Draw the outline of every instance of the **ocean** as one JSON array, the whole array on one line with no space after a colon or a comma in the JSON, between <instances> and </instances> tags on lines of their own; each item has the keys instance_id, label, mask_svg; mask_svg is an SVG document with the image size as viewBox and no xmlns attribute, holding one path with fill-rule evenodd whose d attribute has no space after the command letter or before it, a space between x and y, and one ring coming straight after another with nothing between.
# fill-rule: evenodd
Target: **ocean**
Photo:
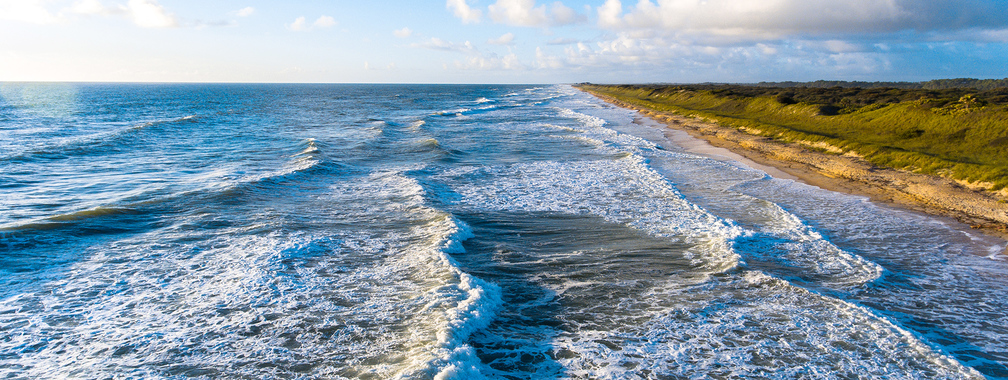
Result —
<instances>
[{"instance_id":1,"label":"ocean","mask_svg":"<svg viewBox=\"0 0 1008 380\"><path fill-rule=\"evenodd\" d=\"M0 83L0 378L165 379L659 379L1008 378L1008 270L1003 241L977 233L967 226L774 177L729 160L689 153L631 111L615 107L565 85L104 84Z\"/></svg>"}]
</instances>

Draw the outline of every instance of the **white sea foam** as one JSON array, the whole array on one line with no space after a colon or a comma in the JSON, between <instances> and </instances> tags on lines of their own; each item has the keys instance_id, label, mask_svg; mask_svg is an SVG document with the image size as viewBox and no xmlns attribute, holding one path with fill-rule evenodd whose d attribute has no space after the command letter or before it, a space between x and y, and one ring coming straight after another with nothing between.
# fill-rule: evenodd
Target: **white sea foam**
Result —
<instances>
[{"instance_id":1,"label":"white sea foam","mask_svg":"<svg viewBox=\"0 0 1008 380\"><path fill-rule=\"evenodd\" d=\"M794 215L786 211L776 204L756 199L752 199L746 206L747 213L761 216L766 222L753 226L755 232L738 240L735 246L743 257L750 262L772 263L771 267L782 266L786 267L790 277L813 282L821 286L840 288L862 285L880 278L885 270L881 266L862 257L840 249ZM735 196L743 200L750 197L739 194Z\"/></svg>"},{"instance_id":2,"label":"white sea foam","mask_svg":"<svg viewBox=\"0 0 1008 380\"><path fill-rule=\"evenodd\" d=\"M426 123L426 121L422 120L417 120L410 123L409 131L416 132L420 130Z\"/></svg>"},{"instance_id":3,"label":"white sea foam","mask_svg":"<svg viewBox=\"0 0 1008 380\"><path fill-rule=\"evenodd\" d=\"M461 242L473 235L470 229L455 217L425 206L424 191L416 182L394 171L371 174L366 181L349 180L332 186L329 197L347 223L387 218L391 230L369 228L336 230L325 236L298 233L255 236L236 231L208 238L196 232L167 231L188 244L165 244L166 231L156 231L97 249L40 293L16 294L0 301L0 326L17 326L17 334L5 333L0 352L22 352L0 374L50 378L68 377L83 370L96 377L125 375L148 378L171 377L195 373L258 377L271 373L256 363L303 369L316 375L343 376L471 378L479 373L480 362L466 342L469 334L490 322L501 301L498 287L462 272L447 253L463 251ZM287 373L276 366L277 376ZM319 354L331 360L318 361ZM137 368L126 374L122 368Z\"/></svg>"},{"instance_id":4,"label":"white sea foam","mask_svg":"<svg viewBox=\"0 0 1008 380\"><path fill-rule=\"evenodd\" d=\"M568 376L580 378L621 379L643 373L685 378L778 376L782 378L819 377L884 377L899 373L899 377L965 379L983 378L979 373L932 349L911 334L865 308L810 292L756 271L746 271L742 274L690 286L672 283L643 296L643 302L652 306L641 315L594 314L574 315L571 319L588 321L599 320L606 322L601 329L585 328L573 335L561 333L552 343ZM611 325L620 327L616 329L605 328ZM608 310L604 305L597 309Z\"/></svg>"},{"instance_id":5,"label":"white sea foam","mask_svg":"<svg viewBox=\"0 0 1008 380\"><path fill-rule=\"evenodd\" d=\"M445 110L439 111L434 114L440 116L463 116L463 114L473 110L470 108L455 108L457 109Z\"/></svg>"},{"instance_id":6,"label":"white sea foam","mask_svg":"<svg viewBox=\"0 0 1008 380\"><path fill-rule=\"evenodd\" d=\"M429 222L416 228L416 236L426 236L430 246L421 246L411 254L399 256L401 260L412 262L420 261L424 263L423 277L426 291L414 301L425 304L421 311L428 316L419 324L431 326L435 336L413 335L408 353L407 366L396 374L395 378L433 377L439 379L453 379L480 378L480 362L474 351L466 342L473 331L485 327L493 318L501 302L500 290L497 286L486 282L461 271L450 253L465 253L461 242L474 236L471 229L463 222L451 216L420 206L423 202L423 190L416 181L396 175L396 180L407 182L397 186L410 189L411 201L406 203L416 205L430 218Z\"/></svg>"},{"instance_id":7,"label":"white sea foam","mask_svg":"<svg viewBox=\"0 0 1008 380\"><path fill-rule=\"evenodd\" d=\"M310 138L303 140L302 145L304 145L303 149L294 156L306 156L321 152L318 147L314 138Z\"/></svg>"},{"instance_id":8,"label":"white sea foam","mask_svg":"<svg viewBox=\"0 0 1008 380\"><path fill-rule=\"evenodd\" d=\"M282 182L288 177L308 170L319 165L322 161L318 158L319 149L315 146L314 142L309 141L301 152L292 156L290 160L281 167L271 171L244 175L232 181L224 179L224 182L213 183L209 183L209 186L196 191L205 191L216 188L232 188L249 184L268 182Z\"/></svg>"}]
</instances>

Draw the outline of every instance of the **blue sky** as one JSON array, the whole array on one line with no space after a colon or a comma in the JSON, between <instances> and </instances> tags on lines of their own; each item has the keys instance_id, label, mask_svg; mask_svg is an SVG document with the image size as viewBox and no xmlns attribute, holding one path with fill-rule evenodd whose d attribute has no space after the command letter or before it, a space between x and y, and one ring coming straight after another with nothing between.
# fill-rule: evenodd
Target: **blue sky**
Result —
<instances>
[{"instance_id":1,"label":"blue sky","mask_svg":"<svg viewBox=\"0 0 1008 380\"><path fill-rule=\"evenodd\" d=\"M475 0L365 2L333 0L297 1L226 0L216 1L168 0L0 0L0 81L299 82L471 83L642 82L745 82L797 80L921 80L964 77L1008 78L1008 0L599 0L595 1Z\"/></svg>"}]
</instances>

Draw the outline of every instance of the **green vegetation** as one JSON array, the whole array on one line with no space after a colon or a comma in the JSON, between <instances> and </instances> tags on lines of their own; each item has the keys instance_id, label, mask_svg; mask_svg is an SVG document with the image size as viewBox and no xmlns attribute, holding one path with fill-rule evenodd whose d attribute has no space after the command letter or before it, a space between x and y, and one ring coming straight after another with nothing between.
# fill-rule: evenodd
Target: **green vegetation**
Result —
<instances>
[{"instance_id":1,"label":"green vegetation","mask_svg":"<svg viewBox=\"0 0 1008 380\"><path fill-rule=\"evenodd\" d=\"M580 88L648 109L710 119L746 132L786 142L799 143L834 154L850 153L857 154L875 165L939 176L981 184L994 191L1008 187L1008 88L998 87L985 90L966 88L929 89L925 88L785 87L704 84L700 85L630 85L610 86L582 84Z\"/></svg>"},{"instance_id":2,"label":"green vegetation","mask_svg":"<svg viewBox=\"0 0 1008 380\"><path fill-rule=\"evenodd\" d=\"M1000 88L1008 88L1008 78L1002 79L986 79L958 78L956 79L942 79L923 82L872 82L826 81L822 80L811 82L761 82L754 85L760 87L788 88L793 87L828 88L839 87L873 89L877 88L894 89L921 89L932 90L969 89L981 91L992 90Z\"/></svg>"}]
</instances>

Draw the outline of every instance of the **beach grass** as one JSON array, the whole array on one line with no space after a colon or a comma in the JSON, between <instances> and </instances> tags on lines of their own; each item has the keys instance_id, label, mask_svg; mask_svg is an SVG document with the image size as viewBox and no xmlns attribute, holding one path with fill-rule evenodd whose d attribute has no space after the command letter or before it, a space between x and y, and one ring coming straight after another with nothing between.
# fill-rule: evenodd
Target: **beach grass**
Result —
<instances>
[{"instance_id":1,"label":"beach grass","mask_svg":"<svg viewBox=\"0 0 1008 380\"><path fill-rule=\"evenodd\" d=\"M1000 89L980 91L962 88L936 90L881 88L785 88L727 85L601 85L581 84L580 88L646 109L705 119L752 134L829 153L858 155L874 165L954 179L976 188L996 191L1008 188L1008 90Z\"/></svg>"}]
</instances>

